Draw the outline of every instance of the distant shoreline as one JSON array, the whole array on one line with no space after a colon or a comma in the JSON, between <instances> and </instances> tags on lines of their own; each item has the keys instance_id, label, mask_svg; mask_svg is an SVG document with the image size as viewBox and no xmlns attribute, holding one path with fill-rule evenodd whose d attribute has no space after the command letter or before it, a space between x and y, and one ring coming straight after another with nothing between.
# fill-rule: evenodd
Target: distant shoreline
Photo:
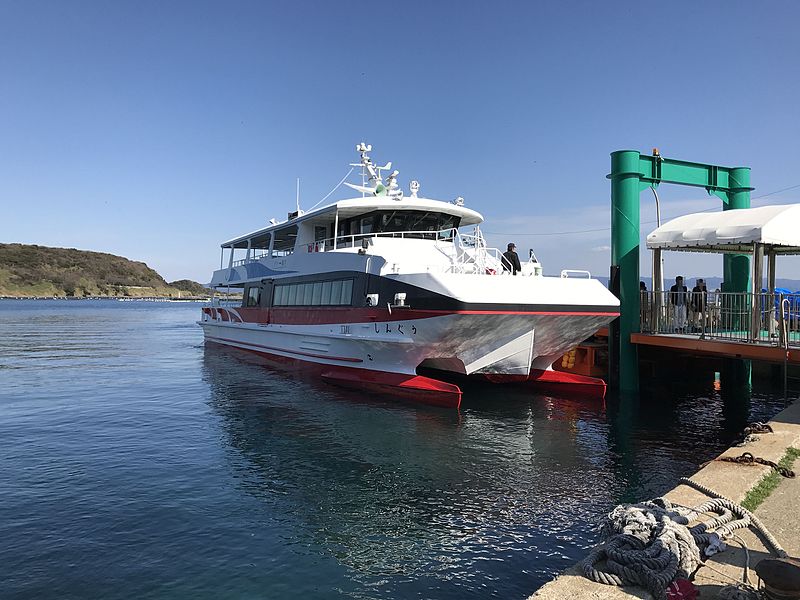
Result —
<instances>
[{"instance_id":1,"label":"distant shoreline","mask_svg":"<svg viewBox=\"0 0 800 600\"><path fill-rule=\"evenodd\" d=\"M61 296L17 296L1 295L0 300L60 300L71 301L94 300L112 300L128 302L129 301L153 301L176 302L209 302L212 296L190 296L178 298L173 296L144 296L140 297L128 296L83 296L79 297Z\"/></svg>"},{"instance_id":2,"label":"distant shoreline","mask_svg":"<svg viewBox=\"0 0 800 600\"><path fill-rule=\"evenodd\" d=\"M106 253L74 249L12 243L0 243L0 298L35 299L113 299L143 298L149 299L206 300L212 296L212 289L193 280L184 279L168 282L159 274L144 263Z\"/></svg>"}]
</instances>

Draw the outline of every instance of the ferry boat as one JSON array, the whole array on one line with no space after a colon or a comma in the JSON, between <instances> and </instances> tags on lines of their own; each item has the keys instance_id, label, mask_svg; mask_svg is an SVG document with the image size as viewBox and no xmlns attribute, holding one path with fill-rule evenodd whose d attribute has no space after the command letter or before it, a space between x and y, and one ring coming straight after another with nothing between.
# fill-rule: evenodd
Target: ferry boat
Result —
<instances>
[{"instance_id":1,"label":"ferry boat","mask_svg":"<svg viewBox=\"0 0 800 600\"><path fill-rule=\"evenodd\" d=\"M371 145L358 144L359 162L350 165L361 170L361 185L343 182L360 195L305 212L297 209L288 218L223 243L219 270L213 273L211 288L242 292L241 306L227 306L215 297L202 311L201 324L206 342L230 346L260 354L271 364L310 371L331 384L391 393L425 403L458 407L461 400L460 378L477 379L494 383L526 383L545 391L583 392L603 396L606 388L603 380L552 370L553 362L619 315L619 300L598 281L566 270L558 277L546 277L533 253L515 276L499 250L488 247L479 227L484 217L464 205L463 198L445 202L420 196L420 183L411 180L408 196L401 189L390 163L380 167L370 159Z\"/></svg>"}]
</instances>

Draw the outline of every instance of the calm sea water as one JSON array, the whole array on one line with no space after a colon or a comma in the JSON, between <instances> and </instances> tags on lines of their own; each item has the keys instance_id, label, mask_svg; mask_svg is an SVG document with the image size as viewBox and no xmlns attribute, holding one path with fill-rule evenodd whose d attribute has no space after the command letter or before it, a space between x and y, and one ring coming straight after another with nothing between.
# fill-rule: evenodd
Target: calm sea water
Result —
<instances>
[{"instance_id":1,"label":"calm sea water","mask_svg":"<svg viewBox=\"0 0 800 600\"><path fill-rule=\"evenodd\" d=\"M647 394L640 403L580 402L491 387L467 390L461 412L406 404L304 381L264 368L252 357L203 345L198 304L97 301L0 301L0 596L4 598L524 598L552 576L583 556L596 537L593 525L617 502L657 496L726 446L749 418L766 419L782 407L782 399L754 393L752 401L725 402L715 389Z\"/></svg>"}]
</instances>

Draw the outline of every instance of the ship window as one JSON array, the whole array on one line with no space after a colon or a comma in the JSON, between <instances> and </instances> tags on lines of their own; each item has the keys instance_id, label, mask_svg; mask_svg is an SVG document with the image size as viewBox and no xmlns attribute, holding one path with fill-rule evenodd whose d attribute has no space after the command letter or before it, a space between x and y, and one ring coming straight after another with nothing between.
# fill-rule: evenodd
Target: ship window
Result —
<instances>
[{"instance_id":1,"label":"ship window","mask_svg":"<svg viewBox=\"0 0 800 600\"><path fill-rule=\"evenodd\" d=\"M275 287L273 305L278 306L285 305L286 291L286 285L279 285Z\"/></svg>"},{"instance_id":2,"label":"ship window","mask_svg":"<svg viewBox=\"0 0 800 600\"><path fill-rule=\"evenodd\" d=\"M353 279L341 280L319 282L276 285L274 295L273 306L314 306L337 305L352 305Z\"/></svg>"},{"instance_id":3,"label":"ship window","mask_svg":"<svg viewBox=\"0 0 800 600\"><path fill-rule=\"evenodd\" d=\"M322 294L322 282L315 282L313 285L313 292L311 304L317 306L322 304L321 300Z\"/></svg>"},{"instance_id":4,"label":"ship window","mask_svg":"<svg viewBox=\"0 0 800 600\"><path fill-rule=\"evenodd\" d=\"M353 280L342 280L342 286L339 303L337 304L344 305L352 305L352 294Z\"/></svg>"},{"instance_id":5,"label":"ship window","mask_svg":"<svg viewBox=\"0 0 800 600\"><path fill-rule=\"evenodd\" d=\"M313 290L313 283L307 283L305 284L300 284L299 289L298 294L297 303L299 305L311 305L311 302Z\"/></svg>"},{"instance_id":6,"label":"ship window","mask_svg":"<svg viewBox=\"0 0 800 600\"><path fill-rule=\"evenodd\" d=\"M343 236L349 233L349 235L403 232L418 232L418 234L410 237L433 239L432 232L459 228L462 217L438 212L399 210L392 210L388 211L376 211L372 213L350 219L344 224L340 224L339 235Z\"/></svg>"},{"instance_id":7,"label":"ship window","mask_svg":"<svg viewBox=\"0 0 800 600\"><path fill-rule=\"evenodd\" d=\"M250 287L248 291L246 306L249 307L255 307L259 306L260 302L260 293L261 291L259 287Z\"/></svg>"},{"instance_id":8,"label":"ship window","mask_svg":"<svg viewBox=\"0 0 800 600\"><path fill-rule=\"evenodd\" d=\"M409 220L409 231L437 231L439 228L440 215L436 213L411 213Z\"/></svg>"},{"instance_id":9,"label":"ship window","mask_svg":"<svg viewBox=\"0 0 800 600\"><path fill-rule=\"evenodd\" d=\"M288 297L286 303L288 305L295 305L298 303L297 300L298 285L288 285Z\"/></svg>"},{"instance_id":10,"label":"ship window","mask_svg":"<svg viewBox=\"0 0 800 600\"><path fill-rule=\"evenodd\" d=\"M320 305L328 305L332 304L331 299L332 281L326 281L322 283ZM337 298L338 301L338 295Z\"/></svg>"},{"instance_id":11,"label":"ship window","mask_svg":"<svg viewBox=\"0 0 800 600\"><path fill-rule=\"evenodd\" d=\"M341 303L340 301L342 290L343 281L339 280L330 282L331 286L331 298L329 304L333 305L337 305Z\"/></svg>"},{"instance_id":12,"label":"ship window","mask_svg":"<svg viewBox=\"0 0 800 600\"><path fill-rule=\"evenodd\" d=\"M401 232L406 230L406 222L407 218L406 213L393 211L381 214L381 225L380 230L383 232Z\"/></svg>"},{"instance_id":13,"label":"ship window","mask_svg":"<svg viewBox=\"0 0 800 600\"><path fill-rule=\"evenodd\" d=\"M438 227L439 230L453 229L457 229L460 224L461 217L451 215L441 214L440 217L440 221Z\"/></svg>"}]
</instances>

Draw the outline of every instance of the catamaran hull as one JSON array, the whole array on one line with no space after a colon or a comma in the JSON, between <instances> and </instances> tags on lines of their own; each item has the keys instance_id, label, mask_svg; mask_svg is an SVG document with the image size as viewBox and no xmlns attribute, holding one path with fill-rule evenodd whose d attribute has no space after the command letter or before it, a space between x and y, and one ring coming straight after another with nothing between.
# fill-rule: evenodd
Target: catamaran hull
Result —
<instances>
[{"instance_id":1,"label":"catamaran hull","mask_svg":"<svg viewBox=\"0 0 800 600\"><path fill-rule=\"evenodd\" d=\"M528 312L458 311L448 312L376 309L346 311L350 318L367 318L359 321L332 323L326 311L304 311L281 323L269 322L269 312L250 309L204 308L201 322L207 342L235 347L262 355L274 364L313 371L324 380L337 385L383 391L435 405L459 406L461 390L455 385L417 374L420 369L431 369L456 376L467 376L495 383L528 383L549 390L563 388L568 392L583 385L591 395L598 395L598 388L603 381L590 378L580 381L554 373L550 368L552 362L609 321L609 314L556 311L532 313Z\"/></svg>"}]
</instances>

